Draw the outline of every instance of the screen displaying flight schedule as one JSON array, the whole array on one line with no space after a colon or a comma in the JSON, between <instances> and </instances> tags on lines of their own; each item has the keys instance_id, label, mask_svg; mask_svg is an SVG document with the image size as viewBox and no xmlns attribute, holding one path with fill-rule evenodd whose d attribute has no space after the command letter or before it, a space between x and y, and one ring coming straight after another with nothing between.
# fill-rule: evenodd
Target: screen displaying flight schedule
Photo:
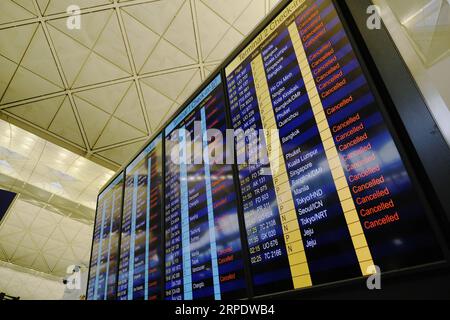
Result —
<instances>
[{"instance_id":1,"label":"screen displaying flight schedule","mask_svg":"<svg viewBox=\"0 0 450 320\"><path fill-rule=\"evenodd\" d=\"M226 121L224 95L221 77L217 76L166 128L165 191L165 294L166 300L225 299L234 299L247 297L239 224L237 213L237 200L234 184L232 167L224 161L225 153L218 150L223 148L220 137L226 132Z\"/></svg>"},{"instance_id":2,"label":"screen displaying flight schedule","mask_svg":"<svg viewBox=\"0 0 450 320\"><path fill-rule=\"evenodd\" d=\"M98 200L95 223L88 284L87 300L115 300L117 291L117 278L119 251L119 243L121 226L122 208L122 201L124 177L122 172L99 196Z\"/></svg>"},{"instance_id":3,"label":"screen displaying flight schedule","mask_svg":"<svg viewBox=\"0 0 450 320\"><path fill-rule=\"evenodd\" d=\"M126 169L126 175L124 197L124 201L118 283L118 300L156 300L161 299L162 289L163 265L161 224L163 191L162 186L162 163L163 143L162 135L158 135L137 157Z\"/></svg>"},{"instance_id":4,"label":"screen displaying flight schedule","mask_svg":"<svg viewBox=\"0 0 450 320\"><path fill-rule=\"evenodd\" d=\"M225 68L233 129L242 131L237 137L236 151L238 158L253 159L254 155L245 156L248 149L245 145L251 137L257 135L256 142L265 147L266 153L257 161L248 161L238 165L254 292L258 295L308 287L373 274L377 265L382 273L442 260L442 254L429 224L424 210L374 95L332 1L328 0L309 1L294 0Z\"/></svg>"}]
</instances>

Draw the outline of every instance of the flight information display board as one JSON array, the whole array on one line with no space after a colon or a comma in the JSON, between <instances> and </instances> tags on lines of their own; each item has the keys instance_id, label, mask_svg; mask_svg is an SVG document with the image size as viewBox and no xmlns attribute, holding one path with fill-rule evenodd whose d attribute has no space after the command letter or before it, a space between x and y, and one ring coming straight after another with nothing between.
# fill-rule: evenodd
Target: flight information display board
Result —
<instances>
[{"instance_id":1,"label":"flight information display board","mask_svg":"<svg viewBox=\"0 0 450 320\"><path fill-rule=\"evenodd\" d=\"M118 295L118 300L161 300L163 275L163 265L161 224L163 191L162 186L162 163L163 143L162 135L158 135L126 169L123 215L119 270Z\"/></svg>"},{"instance_id":2,"label":"flight information display board","mask_svg":"<svg viewBox=\"0 0 450 320\"><path fill-rule=\"evenodd\" d=\"M255 295L260 295L301 288L373 274L376 265L384 272L440 261L443 257L407 171L335 8L331 0L306 1L294 0L226 67L227 87L230 103L233 128L245 131L238 136L237 158L246 157L246 144L252 135L248 130L264 130L258 137L260 145L267 145L266 160L263 155L259 162L239 164L239 174Z\"/></svg>"},{"instance_id":3,"label":"flight information display board","mask_svg":"<svg viewBox=\"0 0 450 320\"><path fill-rule=\"evenodd\" d=\"M166 276L165 299L172 300L212 299L233 299L246 297L246 284L244 272L237 207L237 200L234 185L232 166L209 155L213 155L218 148L224 148L217 137L225 133L226 127L224 92L220 76L218 76L166 127L165 190L165 272ZM207 132L218 133L210 136Z\"/></svg>"},{"instance_id":4,"label":"flight information display board","mask_svg":"<svg viewBox=\"0 0 450 320\"><path fill-rule=\"evenodd\" d=\"M119 246L122 212L122 204L124 177L123 173L116 177L111 183L98 197L97 210L94 230L94 234L89 273L87 297L88 300L115 300L117 291L117 277L119 253Z\"/></svg>"}]
</instances>

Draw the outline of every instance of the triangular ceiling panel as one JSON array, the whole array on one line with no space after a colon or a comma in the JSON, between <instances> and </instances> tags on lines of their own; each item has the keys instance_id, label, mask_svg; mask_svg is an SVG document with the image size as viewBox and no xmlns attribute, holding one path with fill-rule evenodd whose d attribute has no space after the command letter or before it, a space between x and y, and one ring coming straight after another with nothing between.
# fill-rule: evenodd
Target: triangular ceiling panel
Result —
<instances>
[{"instance_id":1,"label":"triangular ceiling panel","mask_svg":"<svg viewBox=\"0 0 450 320\"><path fill-rule=\"evenodd\" d=\"M64 139L66 139L78 145L82 146L84 145L82 135L79 128L77 121L69 101L66 97L63 103L55 118L49 128L49 131L60 136Z\"/></svg>"},{"instance_id":2,"label":"triangular ceiling panel","mask_svg":"<svg viewBox=\"0 0 450 320\"><path fill-rule=\"evenodd\" d=\"M237 29L243 34L246 35L251 32L258 23L264 18L266 11L264 1L257 0L253 0L250 6L247 7L247 8L234 24Z\"/></svg>"},{"instance_id":3,"label":"triangular ceiling panel","mask_svg":"<svg viewBox=\"0 0 450 320\"><path fill-rule=\"evenodd\" d=\"M16 245L21 243L25 235L25 232L21 231L21 232L13 234L5 235L0 236L0 241L4 244L12 244Z\"/></svg>"},{"instance_id":4,"label":"triangular ceiling panel","mask_svg":"<svg viewBox=\"0 0 450 320\"><path fill-rule=\"evenodd\" d=\"M202 80L200 72L200 70L197 70L193 76L179 95L176 100L179 104L183 104L201 84Z\"/></svg>"},{"instance_id":5,"label":"triangular ceiling panel","mask_svg":"<svg viewBox=\"0 0 450 320\"><path fill-rule=\"evenodd\" d=\"M58 223L52 220L43 219L44 214L40 214L37 219L34 220L33 223L32 227L33 231L38 230L42 228L47 228L49 227L54 228L56 225Z\"/></svg>"},{"instance_id":6,"label":"triangular ceiling panel","mask_svg":"<svg viewBox=\"0 0 450 320\"><path fill-rule=\"evenodd\" d=\"M28 19L35 17L35 14L34 14L28 10L31 0L23 0L19 1L3 0L2 3L2 7L0 13L0 24L18 21Z\"/></svg>"},{"instance_id":7,"label":"triangular ceiling panel","mask_svg":"<svg viewBox=\"0 0 450 320\"><path fill-rule=\"evenodd\" d=\"M143 93L146 106L146 110L149 117L151 129L154 130L159 126L163 118L170 109L173 104L171 100L154 89L150 86L145 83L145 79L143 79L142 86Z\"/></svg>"},{"instance_id":8,"label":"triangular ceiling panel","mask_svg":"<svg viewBox=\"0 0 450 320\"><path fill-rule=\"evenodd\" d=\"M43 237L50 237L53 233L56 227L55 225L46 225L38 228L37 227L33 227L33 233Z\"/></svg>"},{"instance_id":9,"label":"triangular ceiling panel","mask_svg":"<svg viewBox=\"0 0 450 320\"><path fill-rule=\"evenodd\" d=\"M169 1L157 1L135 6L124 7L123 10L135 17L141 22L158 34L162 35L169 26L181 6L186 0L171 0Z\"/></svg>"},{"instance_id":10,"label":"triangular ceiling panel","mask_svg":"<svg viewBox=\"0 0 450 320\"><path fill-rule=\"evenodd\" d=\"M45 14L45 12L49 4L50 0L36 0L37 4L38 4L39 10L42 14Z\"/></svg>"},{"instance_id":11,"label":"triangular ceiling panel","mask_svg":"<svg viewBox=\"0 0 450 320\"><path fill-rule=\"evenodd\" d=\"M40 248L44 247L48 239L48 237L43 236L33 233L30 234L31 238L36 245L37 246Z\"/></svg>"},{"instance_id":12,"label":"triangular ceiling panel","mask_svg":"<svg viewBox=\"0 0 450 320\"><path fill-rule=\"evenodd\" d=\"M11 260L17 250L17 242L15 243L11 243L2 241L1 244L4 253L7 258L7 260Z\"/></svg>"},{"instance_id":13,"label":"triangular ceiling panel","mask_svg":"<svg viewBox=\"0 0 450 320\"><path fill-rule=\"evenodd\" d=\"M75 97L75 102L85 131L90 145L91 146L95 145L95 144L107 123L110 117L110 115L102 110L79 98Z\"/></svg>"},{"instance_id":14,"label":"triangular ceiling panel","mask_svg":"<svg viewBox=\"0 0 450 320\"><path fill-rule=\"evenodd\" d=\"M13 257L12 262L13 264L22 265L32 265L38 255L34 250L30 250L26 255L16 258L17 257ZM21 248L21 252L23 250L27 250L27 248ZM34 251L34 255L33 253Z\"/></svg>"},{"instance_id":15,"label":"triangular ceiling panel","mask_svg":"<svg viewBox=\"0 0 450 320\"><path fill-rule=\"evenodd\" d=\"M89 56L91 51L87 48L58 30L50 26L49 27L49 31L51 35L57 54L62 66L63 71L67 80L69 87L72 87L73 83L77 77L78 74Z\"/></svg>"},{"instance_id":16,"label":"triangular ceiling panel","mask_svg":"<svg viewBox=\"0 0 450 320\"><path fill-rule=\"evenodd\" d=\"M143 132L147 132L145 121L138 95L135 85L132 85L118 107L114 115L117 118Z\"/></svg>"},{"instance_id":17,"label":"triangular ceiling panel","mask_svg":"<svg viewBox=\"0 0 450 320\"><path fill-rule=\"evenodd\" d=\"M60 225L60 229L64 235L68 243L72 242L79 232L80 230L80 223L75 222L72 220L67 218L62 221Z\"/></svg>"},{"instance_id":18,"label":"triangular ceiling panel","mask_svg":"<svg viewBox=\"0 0 450 320\"><path fill-rule=\"evenodd\" d=\"M188 1L186 1L169 27L164 36L164 38L170 42L193 59L197 59L198 55L196 46L196 42L194 30L194 23L192 17L192 13L190 5Z\"/></svg>"},{"instance_id":19,"label":"triangular ceiling panel","mask_svg":"<svg viewBox=\"0 0 450 320\"><path fill-rule=\"evenodd\" d=\"M170 69L187 65L191 65L196 63L196 61L167 41L163 39L161 39L141 70L141 73L146 73Z\"/></svg>"},{"instance_id":20,"label":"triangular ceiling panel","mask_svg":"<svg viewBox=\"0 0 450 320\"><path fill-rule=\"evenodd\" d=\"M100 152L98 154L108 159L110 159L116 163L120 165L127 163L125 162L130 160L131 156L133 155L143 146L144 142L136 142L138 143L134 143L127 145Z\"/></svg>"},{"instance_id":21,"label":"triangular ceiling panel","mask_svg":"<svg viewBox=\"0 0 450 320\"><path fill-rule=\"evenodd\" d=\"M1 243L0 245L0 260L3 261L7 261L8 259L8 257L4 251L4 248L3 250ZM2 286L2 280L0 277L0 286Z\"/></svg>"},{"instance_id":22,"label":"triangular ceiling panel","mask_svg":"<svg viewBox=\"0 0 450 320\"><path fill-rule=\"evenodd\" d=\"M15 228L20 228L20 229L24 227L24 225L22 221L19 216L14 214L9 214L7 218L7 222L8 226L17 227ZM1 228L0 231L0 235L3 234L3 230Z\"/></svg>"},{"instance_id":23,"label":"triangular ceiling panel","mask_svg":"<svg viewBox=\"0 0 450 320\"><path fill-rule=\"evenodd\" d=\"M66 19L52 20L51 25L66 36L78 43L76 44L72 43L74 49L80 51L68 54L77 56L75 67L70 78L70 83L76 79L75 86L83 86L95 83L99 83L120 78L129 76L131 71L125 47L114 10L107 10L84 15L82 16L84 25L81 29L68 30L66 26ZM62 58L60 59L65 60L66 50L60 48L58 51ZM86 50L93 51L86 60ZM72 76L76 73L79 74L75 78ZM64 68L65 63L61 62ZM69 40L61 40L66 42Z\"/></svg>"},{"instance_id":24,"label":"triangular ceiling panel","mask_svg":"<svg viewBox=\"0 0 450 320\"><path fill-rule=\"evenodd\" d=\"M38 15L37 14L36 9L34 5L33 0L13 0L15 3L19 5L23 8L29 12L34 16Z\"/></svg>"},{"instance_id":25,"label":"triangular ceiling panel","mask_svg":"<svg viewBox=\"0 0 450 320\"><path fill-rule=\"evenodd\" d=\"M25 233L25 234L20 243L20 246L26 248L37 251L40 248L37 248L37 246L34 242L29 233Z\"/></svg>"},{"instance_id":26,"label":"triangular ceiling panel","mask_svg":"<svg viewBox=\"0 0 450 320\"><path fill-rule=\"evenodd\" d=\"M11 60L17 64L20 62L28 47L28 46L38 27L38 24L30 24L13 28L9 28L0 30L0 54Z\"/></svg>"},{"instance_id":27,"label":"triangular ceiling panel","mask_svg":"<svg viewBox=\"0 0 450 320\"><path fill-rule=\"evenodd\" d=\"M8 225L3 226L0 231L0 238L4 238L5 239L10 237L11 236L19 235L23 236L23 228L14 226L8 224Z\"/></svg>"},{"instance_id":28,"label":"triangular ceiling panel","mask_svg":"<svg viewBox=\"0 0 450 320\"><path fill-rule=\"evenodd\" d=\"M176 112L181 106L180 104L176 103L175 104L171 106L166 114L162 119L159 126L158 126L157 130L161 129L161 126L167 122Z\"/></svg>"},{"instance_id":29,"label":"triangular ceiling panel","mask_svg":"<svg viewBox=\"0 0 450 320\"><path fill-rule=\"evenodd\" d=\"M143 137L146 135L142 132L132 127L124 122L117 119L113 117L108 124L94 147L97 148L101 148L124 142Z\"/></svg>"},{"instance_id":30,"label":"triangular ceiling panel","mask_svg":"<svg viewBox=\"0 0 450 320\"><path fill-rule=\"evenodd\" d=\"M35 225L37 223L40 225L46 225L50 224L55 225L60 222L62 218L61 215L51 212L47 210L42 210L38 217L39 218L34 221Z\"/></svg>"},{"instance_id":31,"label":"triangular ceiling panel","mask_svg":"<svg viewBox=\"0 0 450 320\"><path fill-rule=\"evenodd\" d=\"M46 254L51 255L55 257L58 257L62 255L67 249L67 245L54 237L52 232L52 238L48 240L46 244L43 249L43 250Z\"/></svg>"},{"instance_id":32,"label":"triangular ceiling panel","mask_svg":"<svg viewBox=\"0 0 450 320\"><path fill-rule=\"evenodd\" d=\"M76 260L83 260L87 253L88 254L89 254L90 248L89 249L83 246L84 247L78 246L72 246L71 248L76 258Z\"/></svg>"},{"instance_id":33,"label":"triangular ceiling panel","mask_svg":"<svg viewBox=\"0 0 450 320\"><path fill-rule=\"evenodd\" d=\"M1 102L6 103L17 101L32 97L37 97L45 95L62 91L62 89L45 79L36 74L31 72L24 68L19 66L10 84L5 93Z\"/></svg>"},{"instance_id":34,"label":"triangular ceiling panel","mask_svg":"<svg viewBox=\"0 0 450 320\"><path fill-rule=\"evenodd\" d=\"M67 241L68 242L63 232L62 231L60 226L58 225L55 229L53 233L52 234L52 239L58 241L60 245L67 245Z\"/></svg>"},{"instance_id":35,"label":"triangular ceiling panel","mask_svg":"<svg viewBox=\"0 0 450 320\"><path fill-rule=\"evenodd\" d=\"M198 25L203 57L207 57L210 53L222 39L228 30L231 26L222 18L205 5L202 1L197 1L196 4ZM215 28L211 28L212 25Z\"/></svg>"},{"instance_id":36,"label":"triangular ceiling panel","mask_svg":"<svg viewBox=\"0 0 450 320\"><path fill-rule=\"evenodd\" d=\"M47 263L43 256L42 255L38 255L33 263L31 267L34 269L38 270L41 272L47 273L51 273L51 269L49 268Z\"/></svg>"},{"instance_id":37,"label":"triangular ceiling panel","mask_svg":"<svg viewBox=\"0 0 450 320\"><path fill-rule=\"evenodd\" d=\"M141 69L154 48L158 42L160 38L156 33L130 15L125 11L122 15L124 23L131 49L134 60L135 65L137 70Z\"/></svg>"},{"instance_id":38,"label":"triangular ceiling panel","mask_svg":"<svg viewBox=\"0 0 450 320\"><path fill-rule=\"evenodd\" d=\"M27 264L32 264L36 258L38 253L37 253L35 249L20 247L20 250L17 250L12 259L12 263L16 263L20 265L23 264L29 265Z\"/></svg>"},{"instance_id":39,"label":"triangular ceiling panel","mask_svg":"<svg viewBox=\"0 0 450 320\"><path fill-rule=\"evenodd\" d=\"M113 2L109 0L76 0L76 2L73 0L37 0L41 11L48 15L51 14L66 12L67 8L71 5L76 4L82 9L84 8L97 6Z\"/></svg>"},{"instance_id":40,"label":"triangular ceiling panel","mask_svg":"<svg viewBox=\"0 0 450 320\"><path fill-rule=\"evenodd\" d=\"M198 69L190 69L192 70L187 70L160 75L153 77L143 78L141 81L155 89L169 98L174 101L176 100L189 83L195 74Z\"/></svg>"},{"instance_id":41,"label":"triangular ceiling panel","mask_svg":"<svg viewBox=\"0 0 450 320\"><path fill-rule=\"evenodd\" d=\"M53 272L54 269L59 260L59 258L54 256L50 254L44 254L44 256L43 256L46 262L46 263L51 271Z\"/></svg>"},{"instance_id":42,"label":"triangular ceiling panel","mask_svg":"<svg viewBox=\"0 0 450 320\"><path fill-rule=\"evenodd\" d=\"M71 248L69 247L62 256L62 258L67 260L70 261L76 261L77 258ZM66 264L66 267L70 265L68 264Z\"/></svg>"},{"instance_id":43,"label":"triangular ceiling panel","mask_svg":"<svg viewBox=\"0 0 450 320\"><path fill-rule=\"evenodd\" d=\"M83 68L77 78L75 82L75 86L85 86L90 84L99 83L105 82L109 80L113 80L127 77L130 75L115 65L111 63L96 53L92 52L85 64Z\"/></svg>"},{"instance_id":44,"label":"triangular ceiling panel","mask_svg":"<svg viewBox=\"0 0 450 320\"><path fill-rule=\"evenodd\" d=\"M230 50L234 48L241 42L243 38L242 34L241 34L234 29L230 28L225 35L221 41L215 46L207 57L205 57L205 61L219 61L225 58L229 54Z\"/></svg>"},{"instance_id":45,"label":"triangular ceiling panel","mask_svg":"<svg viewBox=\"0 0 450 320\"><path fill-rule=\"evenodd\" d=\"M94 48L94 51L103 57L107 58L107 59L126 72L131 74L131 70L127 54L119 24L115 13L109 20L106 25L105 28L97 42Z\"/></svg>"},{"instance_id":46,"label":"triangular ceiling panel","mask_svg":"<svg viewBox=\"0 0 450 320\"><path fill-rule=\"evenodd\" d=\"M6 109L6 111L19 117L25 120L33 123L44 129L48 129L48 128L59 109L61 105L65 98L65 96L60 96L58 97L52 98L11 108Z\"/></svg>"},{"instance_id":47,"label":"triangular ceiling panel","mask_svg":"<svg viewBox=\"0 0 450 320\"><path fill-rule=\"evenodd\" d=\"M38 212L34 212L30 210L25 210L21 211L18 211L15 213L19 218L22 222L22 226L27 229L31 226L38 215ZM31 206L29 207L33 207L35 206Z\"/></svg>"},{"instance_id":48,"label":"triangular ceiling panel","mask_svg":"<svg viewBox=\"0 0 450 320\"><path fill-rule=\"evenodd\" d=\"M51 51L49 47L44 33L41 26L39 27L36 32L32 40L28 49L25 54L23 59L21 65L26 68L42 77L51 82L62 89L64 87L61 78L59 74Z\"/></svg>"},{"instance_id":49,"label":"triangular ceiling panel","mask_svg":"<svg viewBox=\"0 0 450 320\"><path fill-rule=\"evenodd\" d=\"M230 24L233 24L236 20L248 6L252 0L229 0L225 1L221 0L199 0L201 1L212 10L218 14ZM265 1L260 1L263 2Z\"/></svg>"},{"instance_id":50,"label":"triangular ceiling panel","mask_svg":"<svg viewBox=\"0 0 450 320\"><path fill-rule=\"evenodd\" d=\"M121 83L115 84L94 89L79 92L75 93L75 96L79 97L93 105L97 107L110 114L113 114L115 110L124 97L131 85L133 85L133 82L125 82Z\"/></svg>"},{"instance_id":51,"label":"triangular ceiling panel","mask_svg":"<svg viewBox=\"0 0 450 320\"><path fill-rule=\"evenodd\" d=\"M208 77L211 73L215 71L219 65L218 64L215 64L211 65L205 66L205 76Z\"/></svg>"},{"instance_id":52,"label":"triangular ceiling panel","mask_svg":"<svg viewBox=\"0 0 450 320\"><path fill-rule=\"evenodd\" d=\"M17 68L17 65L11 61L7 59L2 56L0 56L0 71L1 69L0 76L0 97L2 96L6 89Z\"/></svg>"},{"instance_id":53,"label":"triangular ceiling panel","mask_svg":"<svg viewBox=\"0 0 450 320\"><path fill-rule=\"evenodd\" d=\"M74 40L86 47L92 49L99 38L103 32L105 32L107 24L114 14L114 10L107 10L105 11L100 11L98 12L85 14L81 16L82 25L80 29L75 29L71 30L67 28L67 20L66 18L48 21L50 25Z\"/></svg>"}]
</instances>

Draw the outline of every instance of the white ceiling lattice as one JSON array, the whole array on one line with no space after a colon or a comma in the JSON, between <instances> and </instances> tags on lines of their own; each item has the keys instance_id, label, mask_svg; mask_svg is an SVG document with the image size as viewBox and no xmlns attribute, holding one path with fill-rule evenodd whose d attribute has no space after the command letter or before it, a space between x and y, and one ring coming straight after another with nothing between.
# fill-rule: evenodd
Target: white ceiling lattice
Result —
<instances>
[{"instance_id":1,"label":"white ceiling lattice","mask_svg":"<svg viewBox=\"0 0 450 320\"><path fill-rule=\"evenodd\" d=\"M88 265L92 235L92 225L85 224L51 211L45 208L25 200L19 196L0 225L0 260L26 268L59 277L65 277L68 266L75 265Z\"/></svg>"},{"instance_id":2,"label":"white ceiling lattice","mask_svg":"<svg viewBox=\"0 0 450 320\"><path fill-rule=\"evenodd\" d=\"M279 0L42 0L2 0L0 6L0 114L3 118L58 144L108 167L114 169L128 160L142 145L173 113L230 52L256 25ZM67 25L67 7L74 4L81 8L81 30L68 30Z\"/></svg>"},{"instance_id":3,"label":"white ceiling lattice","mask_svg":"<svg viewBox=\"0 0 450 320\"><path fill-rule=\"evenodd\" d=\"M65 287L62 283L60 278L53 277L46 274L0 261L0 292L3 292L11 296L20 297L20 300L60 300L64 297Z\"/></svg>"},{"instance_id":4,"label":"white ceiling lattice","mask_svg":"<svg viewBox=\"0 0 450 320\"><path fill-rule=\"evenodd\" d=\"M3 260L12 265L59 277L63 276L67 267L74 264L88 264L96 203L96 199L100 188L111 178L113 172L84 158L8 123L0 119L0 188L12 191L18 194L8 213L0 222L0 266ZM40 288L46 288L45 283L35 277L19 276L15 279L1 279L4 274L0 267L0 289L11 294L31 298L57 298L50 293L44 294ZM30 286L23 286L23 280L33 280Z\"/></svg>"}]
</instances>

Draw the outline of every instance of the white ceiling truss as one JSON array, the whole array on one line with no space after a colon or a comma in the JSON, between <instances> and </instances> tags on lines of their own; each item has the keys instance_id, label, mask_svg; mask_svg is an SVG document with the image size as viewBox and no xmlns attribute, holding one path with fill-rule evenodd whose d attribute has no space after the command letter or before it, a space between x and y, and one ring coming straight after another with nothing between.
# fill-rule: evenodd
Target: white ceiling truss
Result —
<instances>
[{"instance_id":1,"label":"white ceiling truss","mask_svg":"<svg viewBox=\"0 0 450 320\"><path fill-rule=\"evenodd\" d=\"M52 276L48 274L22 267L6 262L0 261L0 291L14 297L18 297L22 300L60 300L64 297L65 287L59 277Z\"/></svg>"},{"instance_id":2,"label":"white ceiling truss","mask_svg":"<svg viewBox=\"0 0 450 320\"><path fill-rule=\"evenodd\" d=\"M277 0L1 0L0 8L0 117L63 147L114 170L127 161L163 124L201 83L276 4ZM74 4L81 8L81 30L69 30L66 23L70 15L66 11L68 6Z\"/></svg>"},{"instance_id":3,"label":"white ceiling truss","mask_svg":"<svg viewBox=\"0 0 450 320\"><path fill-rule=\"evenodd\" d=\"M89 225L53 211L45 204L41 204L19 195L0 224L0 260L12 264L61 278L67 275L67 268L72 265L88 265L89 261L93 226Z\"/></svg>"}]
</instances>

